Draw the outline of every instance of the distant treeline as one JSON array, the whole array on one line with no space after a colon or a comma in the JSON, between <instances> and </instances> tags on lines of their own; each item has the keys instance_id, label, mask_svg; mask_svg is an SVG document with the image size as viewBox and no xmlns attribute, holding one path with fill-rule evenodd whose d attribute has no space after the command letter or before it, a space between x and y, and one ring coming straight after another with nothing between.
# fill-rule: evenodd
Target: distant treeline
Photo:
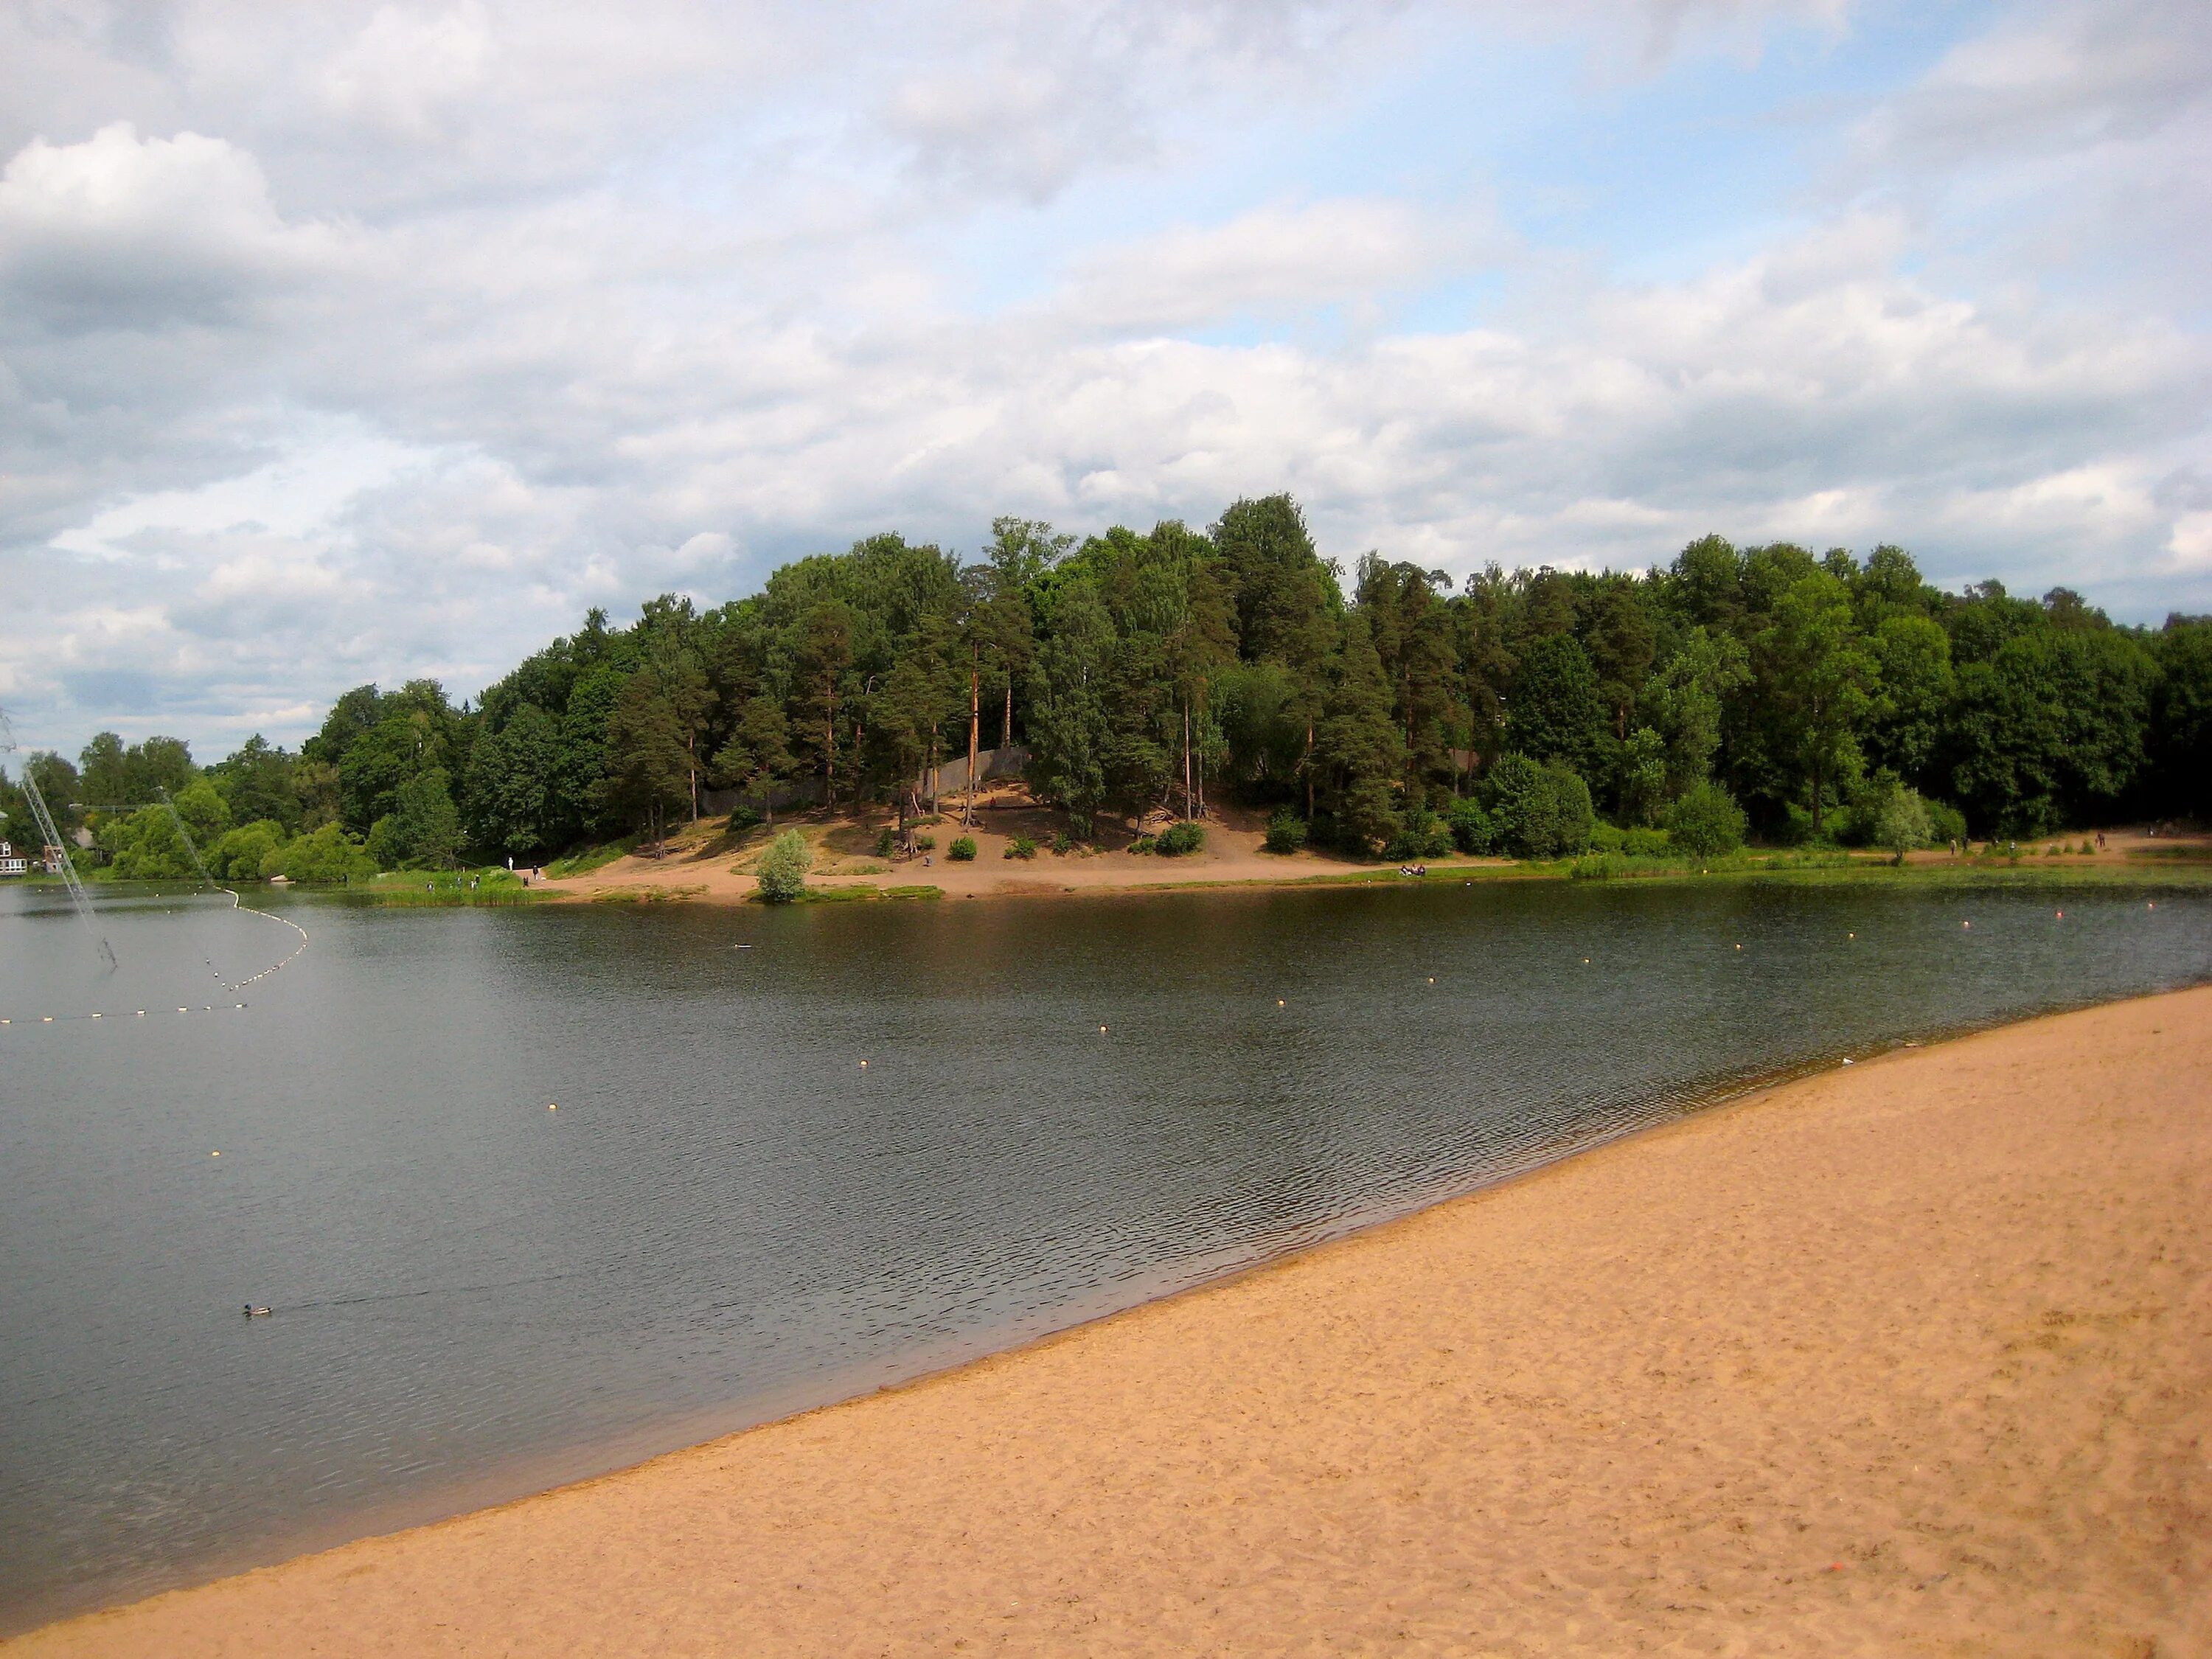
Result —
<instances>
[{"instance_id":1,"label":"distant treeline","mask_svg":"<svg viewBox=\"0 0 2212 1659\"><path fill-rule=\"evenodd\" d=\"M751 792L812 777L834 806L871 802L908 811L915 776L979 742L1027 745L1031 787L1088 835L1102 816L1199 811L1208 796L1272 808L1298 838L1363 853L1423 844L1457 823L1463 847L1548 790L1569 819L1594 809L1622 828L1666 825L1686 797L1777 844L1869 836L1881 804L1917 791L1934 830L2021 836L2146 815L2203 815L2212 799L2212 619L2172 617L2159 629L2118 626L2067 588L2026 600L1990 580L1954 593L1929 586L1903 549L1882 545L1867 556L1703 538L1648 575L1489 568L1463 582L1370 553L1350 574L1317 555L1297 505L1284 495L1238 501L1203 532L1171 521L1082 541L1027 520L1001 519L981 562L887 534L776 569L759 593L703 611L671 595L618 629L599 611L460 708L432 680L348 691L296 756L257 738L202 773L179 741L96 737L76 763L41 757L52 798L100 812L98 844L119 873L175 873L173 818L114 811L171 793L197 840L237 866L320 872L550 855L691 814L707 787Z\"/></svg>"}]
</instances>

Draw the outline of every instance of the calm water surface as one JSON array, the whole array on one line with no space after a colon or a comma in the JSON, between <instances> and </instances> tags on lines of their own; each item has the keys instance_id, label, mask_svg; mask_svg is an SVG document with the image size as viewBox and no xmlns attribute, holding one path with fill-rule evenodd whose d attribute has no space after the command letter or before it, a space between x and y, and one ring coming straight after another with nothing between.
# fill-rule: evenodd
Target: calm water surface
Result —
<instances>
[{"instance_id":1,"label":"calm water surface","mask_svg":"<svg viewBox=\"0 0 2212 1659\"><path fill-rule=\"evenodd\" d=\"M2212 978L2212 899L2187 893L1970 891L1729 883L1653 887L1505 885L744 911L686 908L395 911L295 899L283 908L313 935L293 964L236 997L221 988L280 958L297 936L217 900L148 901L106 915L121 971L103 976L69 911L21 889L0 898L0 1629L601 1469L1058 1327L1675 1114L1738 1081L1930 1033Z\"/></svg>"}]
</instances>

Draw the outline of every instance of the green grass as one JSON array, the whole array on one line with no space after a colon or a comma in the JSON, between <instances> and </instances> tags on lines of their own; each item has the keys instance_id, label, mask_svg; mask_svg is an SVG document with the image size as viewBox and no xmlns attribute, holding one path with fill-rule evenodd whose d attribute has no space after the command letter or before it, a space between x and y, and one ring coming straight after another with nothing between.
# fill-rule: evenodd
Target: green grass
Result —
<instances>
[{"instance_id":1,"label":"green grass","mask_svg":"<svg viewBox=\"0 0 2212 1659\"><path fill-rule=\"evenodd\" d=\"M425 908L513 905L532 903L543 896L502 867L489 867L477 871L446 872L409 871L384 872L368 881L355 883L336 890L359 902L392 906ZM472 878L478 884L472 890L468 884Z\"/></svg>"},{"instance_id":2,"label":"green grass","mask_svg":"<svg viewBox=\"0 0 2212 1659\"><path fill-rule=\"evenodd\" d=\"M614 862L634 850L638 840L633 836L588 848L556 860L544 867L548 878L556 879L591 872Z\"/></svg>"},{"instance_id":3,"label":"green grass","mask_svg":"<svg viewBox=\"0 0 2212 1659\"><path fill-rule=\"evenodd\" d=\"M880 890L884 897L887 899L915 900L937 900L944 897L944 890L933 884L890 885Z\"/></svg>"}]
</instances>

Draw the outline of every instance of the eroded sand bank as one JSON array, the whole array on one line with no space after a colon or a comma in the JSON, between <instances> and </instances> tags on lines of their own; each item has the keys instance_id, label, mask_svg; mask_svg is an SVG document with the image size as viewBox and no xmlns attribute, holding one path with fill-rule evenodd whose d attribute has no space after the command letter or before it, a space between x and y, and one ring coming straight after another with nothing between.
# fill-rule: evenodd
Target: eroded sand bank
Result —
<instances>
[{"instance_id":1,"label":"eroded sand bank","mask_svg":"<svg viewBox=\"0 0 2212 1659\"><path fill-rule=\"evenodd\" d=\"M678 1453L612 1477L33 1632L8 1650L31 1656L1203 1653L2185 1655L2212 1652L2212 988L2045 1020L1822 1075L1245 1276L909 1387Z\"/></svg>"}]
</instances>

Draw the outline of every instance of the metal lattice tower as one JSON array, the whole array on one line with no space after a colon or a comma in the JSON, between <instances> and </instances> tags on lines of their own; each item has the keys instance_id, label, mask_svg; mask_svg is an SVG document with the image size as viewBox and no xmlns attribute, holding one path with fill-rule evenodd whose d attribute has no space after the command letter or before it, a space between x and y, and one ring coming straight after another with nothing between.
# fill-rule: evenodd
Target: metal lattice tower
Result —
<instances>
[{"instance_id":1,"label":"metal lattice tower","mask_svg":"<svg viewBox=\"0 0 2212 1659\"><path fill-rule=\"evenodd\" d=\"M45 845L60 849L60 872L78 916L110 970L118 966L114 952L95 921L92 902L74 867L68 845L58 831L27 761L19 767L21 785ZM18 746L4 709L0 709L0 752L16 753Z\"/></svg>"}]
</instances>

